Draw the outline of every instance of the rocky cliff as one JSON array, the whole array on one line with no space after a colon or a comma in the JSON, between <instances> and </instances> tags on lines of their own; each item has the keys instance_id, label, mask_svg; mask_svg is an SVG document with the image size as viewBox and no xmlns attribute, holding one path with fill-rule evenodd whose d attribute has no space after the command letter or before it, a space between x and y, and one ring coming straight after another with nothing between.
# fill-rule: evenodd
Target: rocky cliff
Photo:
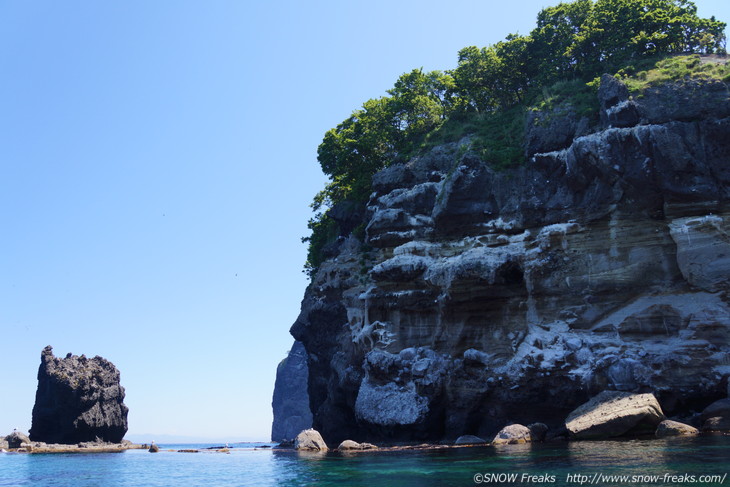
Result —
<instances>
[{"instance_id":1,"label":"rocky cliff","mask_svg":"<svg viewBox=\"0 0 730 487\"><path fill-rule=\"evenodd\" d=\"M50 345L42 351L38 377L38 387L32 415L31 440L49 443L74 444L81 442L91 442L99 440L111 443L120 443L127 431L127 419L128 409L123 402L125 395L124 389L120 384L120 373L112 363L99 356L89 359L83 355L77 356L70 354L61 359L54 356Z\"/></svg>"},{"instance_id":2,"label":"rocky cliff","mask_svg":"<svg viewBox=\"0 0 730 487\"><path fill-rule=\"evenodd\" d=\"M273 419L271 440L275 442L291 441L302 431L312 427L312 416L309 406L309 399L307 391L308 374L307 363L307 353L302 343L297 341L292 347L286 358L282 360L277 368L276 379L272 401Z\"/></svg>"},{"instance_id":3,"label":"rocky cliff","mask_svg":"<svg viewBox=\"0 0 730 487\"><path fill-rule=\"evenodd\" d=\"M309 393L315 426L329 443L351 438L382 440L440 440L470 434L488 437L509 422L560 424L571 410L604 389L655 393L668 415L692 412L725 395L730 371L730 107L727 83L709 80L687 80L653 87L634 97L613 77L603 76L599 92L600 122L592 128L567 108L534 114L527 119L526 164L500 172L483 163L470 149L470 139L438 147L404 164L392 165L374 176L364 243L352 236L338 239L304 295L301 313L290 332L308 351Z\"/></svg>"}]
</instances>

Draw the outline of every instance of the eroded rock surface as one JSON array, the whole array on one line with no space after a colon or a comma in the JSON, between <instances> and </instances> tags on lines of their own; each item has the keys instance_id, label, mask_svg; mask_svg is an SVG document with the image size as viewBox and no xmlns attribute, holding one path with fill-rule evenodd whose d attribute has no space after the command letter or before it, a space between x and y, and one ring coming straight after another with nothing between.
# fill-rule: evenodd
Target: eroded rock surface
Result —
<instances>
[{"instance_id":1,"label":"eroded rock surface","mask_svg":"<svg viewBox=\"0 0 730 487\"><path fill-rule=\"evenodd\" d=\"M529 133L528 162L518 168L496 171L470 150L470 138L438 147L405 163L388 167L373 177L373 193L362 223L366 230L365 242L344 233L328 250L330 257L320 267L304 297L301 313L290 331L309 353L309 393L314 426L332 443L352 437L391 441L436 441L473 433L490 439L505 424L542 422L558 427L572 410L601 391L653 392L669 415L697 412L712 401L726 396L730 366L730 207L730 106L726 84L696 81L652 88L645 96L632 98L618 81L606 78L600 94L601 125L587 129L567 109L553 113L568 120L566 129L551 136Z\"/></svg>"},{"instance_id":2,"label":"eroded rock surface","mask_svg":"<svg viewBox=\"0 0 730 487\"><path fill-rule=\"evenodd\" d=\"M63 359L54 356L50 345L42 351L38 377L38 387L32 415L31 440L49 443L69 444L100 441L120 444L127 430L127 419L128 409L124 404L125 390L120 384L120 373L112 363L99 356L89 359L83 355L77 356L69 354Z\"/></svg>"},{"instance_id":3,"label":"eroded rock surface","mask_svg":"<svg viewBox=\"0 0 730 487\"><path fill-rule=\"evenodd\" d=\"M20 448L25 448L30 446L31 442L30 438L24 434L15 430L14 432L4 438L7 448L17 449Z\"/></svg>"},{"instance_id":4,"label":"eroded rock surface","mask_svg":"<svg viewBox=\"0 0 730 487\"><path fill-rule=\"evenodd\" d=\"M312 427L312 416L309 406L309 397L307 391L308 372L306 350L301 342L295 342L287 356L279 365L277 369L276 379L272 401L273 417L271 441L276 442L292 441L299 432Z\"/></svg>"}]
</instances>

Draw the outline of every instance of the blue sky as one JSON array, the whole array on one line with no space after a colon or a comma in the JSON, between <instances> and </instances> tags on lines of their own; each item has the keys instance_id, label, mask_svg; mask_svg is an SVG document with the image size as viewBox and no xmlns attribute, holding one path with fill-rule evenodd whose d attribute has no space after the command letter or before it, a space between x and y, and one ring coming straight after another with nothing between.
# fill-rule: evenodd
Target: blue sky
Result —
<instances>
[{"instance_id":1,"label":"blue sky","mask_svg":"<svg viewBox=\"0 0 730 487\"><path fill-rule=\"evenodd\" d=\"M276 366L293 342L287 331L297 316L307 280L301 271L306 249L299 239L306 234L310 199L326 182L316 160L316 149L325 131L339 123L369 98L382 96L400 74L415 68L453 69L460 47L493 44L512 32L529 33L539 9L558 2L426 1L196 1L172 0L119 2L4 0L0 5L0 321L3 365L0 369L0 432L30 428L40 351L50 343L61 357L67 353L105 356L120 368L129 406L129 437L142 441L172 436L224 440L267 440L270 432L272 393ZM700 15L730 20L730 4L724 0L697 1Z\"/></svg>"}]
</instances>

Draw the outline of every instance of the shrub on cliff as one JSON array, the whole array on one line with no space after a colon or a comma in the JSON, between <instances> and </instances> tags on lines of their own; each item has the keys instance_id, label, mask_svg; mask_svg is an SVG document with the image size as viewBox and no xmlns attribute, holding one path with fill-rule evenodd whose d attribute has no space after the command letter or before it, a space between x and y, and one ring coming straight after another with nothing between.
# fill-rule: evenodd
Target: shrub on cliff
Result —
<instances>
[{"instance_id":1,"label":"shrub on cliff","mask_svg":"<svg viewBox=\"0 0 730 487\"><path fill-rule=\"evenodd\" d=\"M374 173L394 162L403 160L441 141L450 141L467 134L475 135L472 147L486 163L499 167L514 165L522 161L525 113L530 106L543 108L556 102L555 93L564 92L560 101L568 100L578 114L593 116L593 88L586 85L604 72L615 72L627 66L675 53L725 53L724 23L713 18L704 19L697 16L696 6L689 0L576 0L539 11L536 26L528 36L512 35L494 45L481 48L470 46L459 51L457 68L445 72L416 69L402 75L385 96L367 101L347 119L326 133L318 149L318 161L331 182L315 197L312 206L316 213L309 223L312 234L302 240L310 244L305 271L312 275L321 263L324 246L347 231L327 214L333 205L347 200L355 208L364 206L370 193L371 179Z\"/></svg>"}]
</instances>

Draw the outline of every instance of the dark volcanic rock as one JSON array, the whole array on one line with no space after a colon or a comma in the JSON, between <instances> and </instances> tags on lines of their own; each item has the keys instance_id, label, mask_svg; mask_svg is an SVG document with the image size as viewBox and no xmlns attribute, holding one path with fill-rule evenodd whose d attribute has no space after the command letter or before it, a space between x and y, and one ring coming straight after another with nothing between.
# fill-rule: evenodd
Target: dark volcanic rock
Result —
<instances>
[{"instance_id":1,"label":"dark volcanic rock","mask_svg":"<svg viewBox=\"0 0 730 487\"><path fill-rule=\"evenodd\" d=\"M479 437L472 435L462 435L455 440L454 445L472 445L487 444L487 441Z\"/></svg>"},{"instance_id":2,"label":"dark volcanic rock","mask_svg":"<svg viewBox=\"0 0 730 487\"><path fill-rule=\"evenodd\" d=\"M312 427L312 416L309 406L309 398L307 390L308 375L306 350L301 342L296 341L292 347L287 357L278 366L272 402L273 414L272 434L271 438L273 442L281 442L294 439L298 433Z\"/></svg>"},{"instance_id":3,"label":"dark volcanic rock","mask_svg":"<svg viewBox=\"0 0 730 487\"><path fill-rule=\"evenodd\" d=\"M586 118L578 118L573 107L568 104L561 104L548 111L529 111L526 120L526 130L525 141L527 158L539 153L561 150L568 147L576 136L584 135L588 127L588 122Z\"/></svg>"},{"instance_id":4,"label":"dark volcanic rock","mask_svg":"<svg viewBox=\"0 0 730 487\"><path fill-rule=\"evenodd\" d=\"M702 428L703 431L730 431L730 418L726 417L713 417L708 419L703 423Z\"/></svg>"},{"instance_id":5,"label":"dark volcanic rock","mask_svg":"<svg viewBox=\"0 0 730 487\"><path fill-rule=\"evenodd\" d=\"M120 384L120 373L112 363L99 356L89 359L83 355L79 357L70 354L64 359L55 358L50 345L43 350L38 375L38 387L33 411L30 438L34 441L50 443L72 444L99 440L111 443L121 442L127 430L127 419L128 409L123 402L125 395L124 389Z\"/></svg>"},{"instance_id":6,"label":"dark volcanic rock","mask_svg":"<svg viewBox=\"0 0 730 487\"><path fill-rule=\"evenodd\" d=\"M710 418L715 417L725 417L730 418L730 398L721 399L716 401L705 408L702 413L701 418L702 422L703 422Z\"/></svg>"},{"instance_id":7,"label":"dark volcanic rock","mask_svg":"<svg viewBox=\"0 0 730 487\"><path fill-rule=\"evenodd\" d=\"M8 436L4 438L9 448L15 449L25 447L29 445L31 441L29 437L17 431L15 431Z\"/></svg>"},{"instance_id":8,"label":"dark volcanic rock","mask_svg":"<svg viewBox=\"0 0 730 487\"><path fill-rule=\"evenodd\" d=\"M601 109L600 113L602 124L606 127L630 127L636 125L640 119L639 112L634 101L630 100L628 90L619 80L612 76L605 74L601 77L601 82L598 94Z\"/></svg>"}]
</instances>

